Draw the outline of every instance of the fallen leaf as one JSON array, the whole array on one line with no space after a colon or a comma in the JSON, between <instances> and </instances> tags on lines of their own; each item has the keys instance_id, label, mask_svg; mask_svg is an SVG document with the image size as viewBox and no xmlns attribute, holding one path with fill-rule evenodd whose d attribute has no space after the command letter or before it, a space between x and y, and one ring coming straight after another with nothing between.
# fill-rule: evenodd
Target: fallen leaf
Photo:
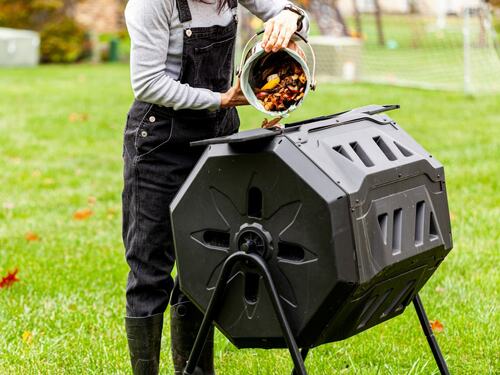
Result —
<instances>
[{"instance_id":1,"label":"fallen leaf","mask_svg":"<svg viewBox=\"0 0 500 375\"><path fill-rule=\"evenodd\" d=\"M51 178L46 178L42 181L43 185L48 186L53 185L55 182L55 180Z\"/></svg>"},{"instance_id":2,"label":"fallen leaf","mask_svg":"<svg viewBox=\"0 0 500 375\"><path fill-rule=\"evenodd\" d=\"M88 199L88 204L90 205L94 205L96 203L97 199L97 198L93 196L89 196Z\"/></svg>"},{"instance_id":3,"label":"fallen leaf","mask_svg":"<svg viewBox=\"0 0 500 375\"><path fill-rule=\"evenodd\" d=\"M74 112L69 114L68 119L71 122L84 122L88 120L88 114L86 113L80 113Z\"/></svg>"},{"instance_id":4,"label":"fallen leaf","mask_svg":"<svg viewBox=\"0 0 500 375\"><path fill-rule=\"evenodd\" d=\"M30 344L32 343L33 337L32 333L29 331L25 331L24 333L23 331L22 338L23 342L29 345Z\"/></svg>"},{"instance_id":5,"label":"fallen leaf","mask_svg":"<svg viewBox=\"0 0 500 375\"><path fill-rule=\"evenodd\" d=\"M439 333L444 331L444 327L443 325L440 321L436 319L437 320L430 321L431 328L433 332Z\"/></svg>"},{"instance_id":6,"label":"fallen leaf","mask_svg":"<svg viewBox=\"0 0 500 375\"><path fill-rule=\"evenodd\" d=\"M11 210L15 208L15 204L11 202L4 202L3 204L3 208L9 210Z\"/></svg>"},{"instance_id":7,"label":"fallen leaf","mask_svg":"<svg viewBox=\"0 0 500 375\"><path fill-rule=\"evenodd\" d=\"M27 241L31 242L35 242L40 240L40 237L35 233L30 231L26 233L25 237Z\"/></svg>"},{"instance_id":8,"label":"fallen leaf","mask_svg":"<svg viewBox=\"0 0 500 375\"><path fill-rule=\"evenodd\" d=\"M40 170L34 170L32 173L32 177L40 177L42 173L41 172Z\"/></svg>"},{"instance_id":9,"label":"fallen leaf","mask_svg":"<svg viewBox=\"0 0 500 375\"><path fill-rule=\"evenodd\" d=\"M76 220L85 220L89 218L89 217L93 215L93 211L89 208L85 208L83 209L78 210L73 214L73 218Z\"/></svg>"},{"instance_id":10,"label":"fallen leaf","mask_svg":"<svg viewBox=\"0 0 500 375\"><path fill-rule=\"evenodd\" d=\"M447 290L444 288L439 286L435 288L435 291L438 293L443 293Z\"/></svg>"},{"instance_id":11,"label":"fallen leaf","mask_svg":"<svg viewBox=\"0 0 500 375\"><path fill-rule=\"evenodd\" d=\"M13 285L14 283L19 281L19 279L17 277L18 269L13 270L15 271L9 272L8 272L6 276L1 278L0 281L0 289L9 287Z\"/></svg>"}]
</instances>

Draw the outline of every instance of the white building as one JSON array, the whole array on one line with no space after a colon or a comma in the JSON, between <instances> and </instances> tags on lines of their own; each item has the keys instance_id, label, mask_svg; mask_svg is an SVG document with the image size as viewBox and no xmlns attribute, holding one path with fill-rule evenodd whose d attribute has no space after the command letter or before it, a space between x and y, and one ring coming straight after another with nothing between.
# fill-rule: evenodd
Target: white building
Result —
<instances>
[{"instance_id":1,"label":"white building","mask_svg":"<svg viewBox=\"0 0 500 375\"><path fill-rule=\"evenodd\" d=\"M5 28L0 28L0 67L7 66L36 66L39 62L39 56L40 38L38 33L32 31L11 29Z\"/></svg>"}]
</instances>

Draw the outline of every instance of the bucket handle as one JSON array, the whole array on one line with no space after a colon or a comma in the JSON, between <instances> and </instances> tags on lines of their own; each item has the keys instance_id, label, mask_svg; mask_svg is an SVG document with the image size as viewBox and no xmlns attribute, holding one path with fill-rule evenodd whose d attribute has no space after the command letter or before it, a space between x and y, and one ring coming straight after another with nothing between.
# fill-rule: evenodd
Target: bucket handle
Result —
<instances>
[{"instance_id":1,"label":"bucket handle","mask_svg":"<svg viewBox=\"0 0 500 375\"><path fill-rule=\"evenodd\" d=\"M310 51L312 58L313 62L312 69L312 81L310 84L310 88L313 92L316 88L316 58L315 53L312 47L306 38L297 32L293 33L300 38L308 47ZM239 68L237 72L237 76L240 77L243 69L244 64L246 60L246 56L249 51L249 47L253 42L256 38L265 32L265 30L261 30L254 35L246 44L243 50L240 64Z\"/></svg>"}]
</instances>

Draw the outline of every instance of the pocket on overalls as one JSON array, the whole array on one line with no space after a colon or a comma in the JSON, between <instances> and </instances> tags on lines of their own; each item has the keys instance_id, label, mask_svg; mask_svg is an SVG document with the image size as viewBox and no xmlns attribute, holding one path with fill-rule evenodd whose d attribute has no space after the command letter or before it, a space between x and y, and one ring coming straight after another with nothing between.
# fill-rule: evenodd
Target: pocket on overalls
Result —
<instances>
[{"instance_id":1,"label":"pocket on overalls","mask_svg":"<svg viewBox=\"0 0 500 375\"><path fill-rule=\"evenodd\" d=\"M196 87L206 88L213 91L220 92L226 91L231 87L233 56L233 46L235 37L233 36L224 40L212 43L203 47L198 47L194 49L195 54L194 58L195 68L195 72L194 83Z\"/></svg>"},{"instance_id":2,"label":"pocket on overalls","mask_svg":"<svg viewBox=\"0 0 500 375\"><path fill-rule=\"evenodd\" d=\"M138 157L143 157L154 152L167 144L171 140L173 129L172 118L159 111L157 105L152 105L143 118L136 132L135 146Z\"/></svg>"}]
</instances>

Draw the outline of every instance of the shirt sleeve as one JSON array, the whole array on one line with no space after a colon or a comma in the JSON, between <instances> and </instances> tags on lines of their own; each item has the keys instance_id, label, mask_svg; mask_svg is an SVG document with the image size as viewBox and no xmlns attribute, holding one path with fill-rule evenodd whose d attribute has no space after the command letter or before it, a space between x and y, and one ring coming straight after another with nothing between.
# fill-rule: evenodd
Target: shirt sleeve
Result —
<instances>
[{"instance_id":1,"label":"shirt sleeve","mask_svg":"<svg viewBox=\"0 0 500 375\"><path fill-rule=\"evenodd\" d=\"M146 102L174 108L175 110L184 109L200 110L205 109L214 110L220 108L221 94L202 88L193 88L174 79L166 74L166 64L168 52L170 33L170 21L173 11L173 2L164 0L129 0L125 12L125 16L127 27L131 40L131 53L130 60L131 82L136 99Z\"/></svg>"},{"instance_id":2,"label":"shirt sleeve","mask_svg":"<svg viewBox=\"0 0 500 375\"><path fill-rule=\"evenodd\" d=\"M253 14L265 22L279 14L287 4L293 4L289 1L285 0L239 0L239 3L249 10ZM306 15L303 21L302 28L298 32L305 38L307 38L309 31L310 25L309 18L305 12Z\"/></svg>"}]
</instances>

